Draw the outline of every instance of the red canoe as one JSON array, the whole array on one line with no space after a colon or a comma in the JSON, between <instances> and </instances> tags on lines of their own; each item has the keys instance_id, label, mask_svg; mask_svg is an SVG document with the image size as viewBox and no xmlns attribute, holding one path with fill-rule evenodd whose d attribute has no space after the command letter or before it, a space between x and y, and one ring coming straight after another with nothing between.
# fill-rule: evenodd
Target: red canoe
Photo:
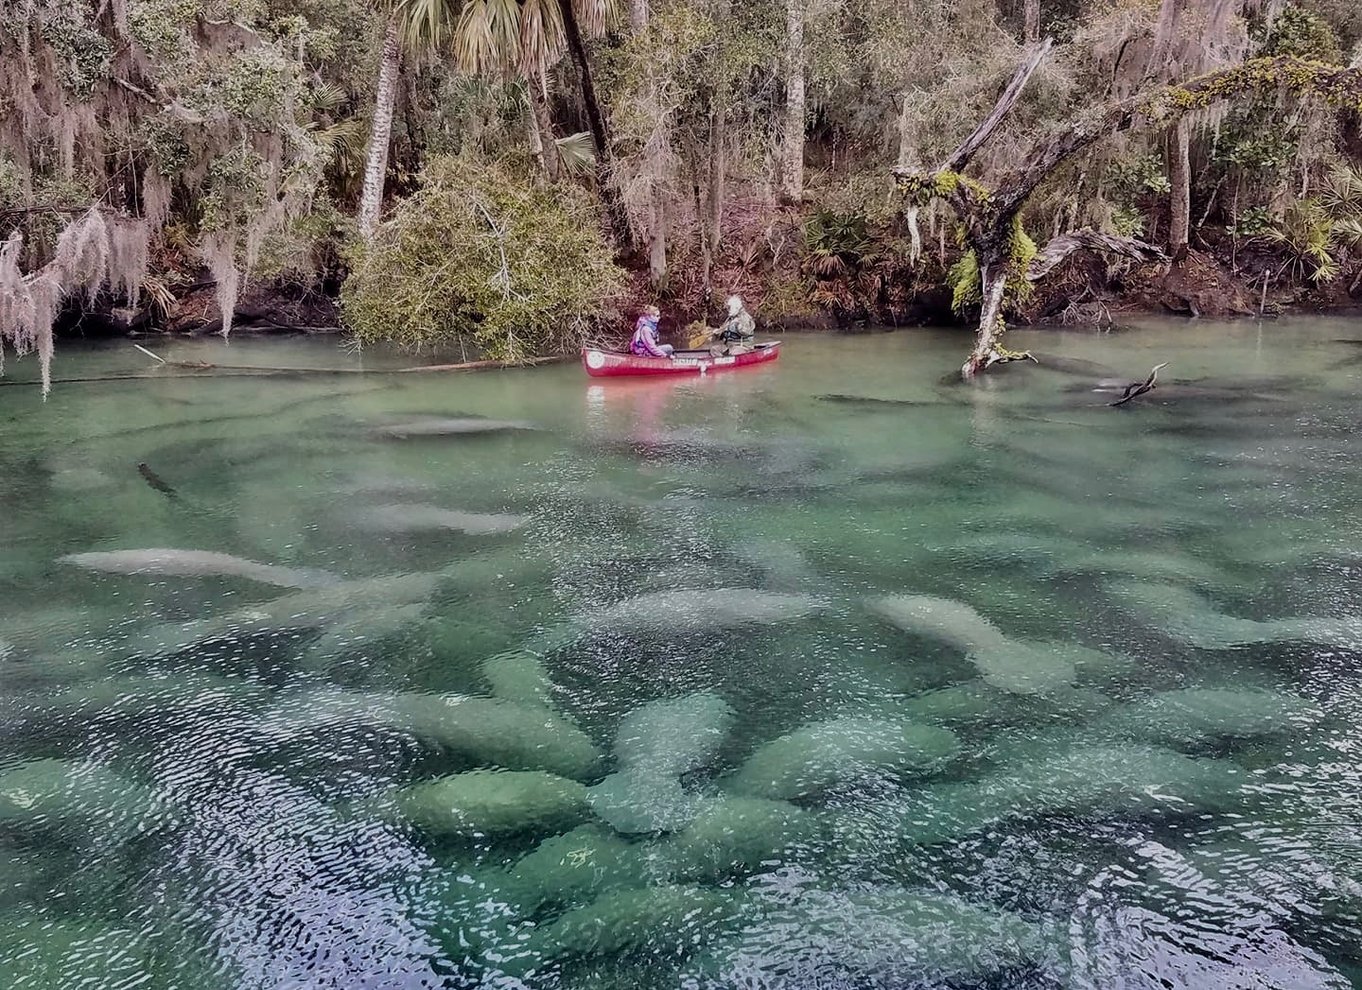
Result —
<instances>
[{"instance_id":1,"label":"red canoe","mask_svg":"<svg viewBox=\"0 0 1362 990\"><path fill-rule=\"evenodd\" d=\"M610 377L694 374L700 375L765 363L776 359L779 353L780 341L756 344L754 349L744 354L717 357L704 350L679 350L670 358L661 358L584 347L582 353L583 365L588 375L594 377Z\"/></svg>"}]
</instances>

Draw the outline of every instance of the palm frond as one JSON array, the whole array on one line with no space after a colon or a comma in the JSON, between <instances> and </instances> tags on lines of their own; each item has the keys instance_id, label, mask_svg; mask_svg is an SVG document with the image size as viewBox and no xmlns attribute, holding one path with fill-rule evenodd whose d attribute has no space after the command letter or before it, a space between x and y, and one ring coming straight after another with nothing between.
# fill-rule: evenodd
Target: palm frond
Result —
<instances>
[{"instance_id":1,"label":"palm frond","mask_svg":"<svg viewBox=\"0 0 1362 990\"><path fill-rule=\"evenodd\" d=\"M341 86L333 82L321 82L312 87L310 94L311 105L314 111L325 113L333 113L345 104L348 97L346 90Z\"/></svg>"},{"instance_id":2,"label":"palm frond","mask_svg":"<svg viewBox=\"0 0 1362 990\"><path fill-rule=\"evenodd\" d=\"M595 158L594 147L590 133L585 131L576 133L554 140L566 174L580 176L590 173L595 166Z\"/></svg>"},{"instance_id":3,"label":"palm frond","mask_svg":"<svg viewBox=\"0 0 1362 990\"><path fill-rule=\"evenodd\" d=\"M541 79L545 71L558 60L564 50L564 33L561 10L556 0L525 0L521 7L519 67L521 73L532 79Z\"/></svg>"},{"instance_id":4,"label":"palm frond","mask_svg":"<svg viewBox=\"0 0 1362 990\"><path fill-rule=\"evenodd\" d=\"M405 43L412 49L439 48L447 42L459 16L460 0L398 0L394 9L399 19Z\"/></svg>"},{"instance_id":5,"label":"palm frond","mask_svg":"<svg viewBox=\"0 0 1362 990\"><path fill-rule=\"evenodd\" d=\"M604 36L610 27L618 23L622 16L622 5L620 0L573 0L578 22L584 37L597 38Z\"/></svg>"},{"instance_id":6,"label":"palm frond","mask_svg":"<svg viewBox=\"0 0 1362 990\"><path fill-rule=\"evenodd\" d=\"M365 121L359 118L348 118L317 131L313 137L326 156L330 158L339 174L345 177L351 177L359 174L363 166L368 130Z\"/></svg>"},{"instance_id":7,"label":"palm frond","mask_svg":"<svg viewBox=\"0 0 1362 990\"><path fill-rule=\"evenodd\" d=\"M519 62L520 20L520 8L516 0L468 0L462 8L450 42L450 48L456 63L465 71L478 74L491 74L502 72Z\"/></svg>"}]
</instances>

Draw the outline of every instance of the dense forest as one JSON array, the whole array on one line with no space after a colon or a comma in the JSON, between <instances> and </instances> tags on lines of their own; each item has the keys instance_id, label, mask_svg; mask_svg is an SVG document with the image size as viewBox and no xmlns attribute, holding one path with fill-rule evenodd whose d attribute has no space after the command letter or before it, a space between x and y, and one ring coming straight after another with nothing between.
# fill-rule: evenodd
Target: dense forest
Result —
<instances>
[{"instance_id":1,"label":"dense forest","mask_svg":"<svg viewBox=\"0 0 1362 990\"><path fill-rule=\"evenodd\" d=\"M399 0L4 0L0 50L0 338L46 363L61 331L346 326L360 341L447 344L510 361L621 333L627 310L657 300L674 334L738 291L771 326L958 321L980 328L970 372L1010 355L996 339L1003 320L1103 325L1134 305L1194 314L1342 303L1362 292L1362 10L1353 0L928 0Z\"/></svg>"}]
</instances>

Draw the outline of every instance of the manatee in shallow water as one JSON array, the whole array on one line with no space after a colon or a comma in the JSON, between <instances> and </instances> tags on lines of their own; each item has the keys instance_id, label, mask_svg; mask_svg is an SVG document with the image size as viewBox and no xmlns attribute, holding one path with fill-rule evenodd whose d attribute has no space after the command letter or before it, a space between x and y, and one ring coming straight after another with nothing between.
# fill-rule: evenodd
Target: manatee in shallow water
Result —
<instances>
[{"instance_id":1,"label":"manatee in shallow water","mask_svg":"<svg viewBox=\"0 0 1362 990\"><path fill-rule=\"evenodd\" d=\"M447 577L442 572L421 572L347 581L328 587L298 592L236 610L225 615L183 622L165 622L156 624L131 637L126 645L133 652L145 655L171 654L198 644L218 639L329 627L367 610L407 605L427 600Z\"/></svg>"},{"instance_id":2,"label":"manatee in shallow water","mask_svg":"<svg viewBox=\"0 0 1362 990\"><path fill-rule=\"evenodd\" d=\"M1020 916L988 906L976 905L953 895L878 886L867 890L803 890L716 946L689 966L680 983L689 990L715 990L739 986L753 990L783 990L790 987L934 986L974 979L1043 961L1045 946L1042 929Z\"/></svg>"},{"instance_id":3,"label":"manatee in shallow water","mask_svg":"<svg viewBox=\"0 0 1362 990\"><path fill-rule=\"evenodd\" d=\"M0 773L0 823L37 827L48 827L70 822L105 832L120 832L155 824L167 811L149 788L97 763L51 758L23 762Z\"/></svg>"},{"instance_id":4,"label":"manatee in shallow water","mask_svg":"<svg viewBox=\"0 0 1362 990\"><path fill-rule=\"evenodd\" d=\"M1320 617L1292 617L1263 620L1245 619L1222 613L1198 593L1178 586L1152 582L1112 581L1106 587L1116 598L1145 620L1166 630L1171 636L1199 649L1219 650L1262 643L1297 642L1336 646L1351 650L1362 649L1362 616Z\"/></svg>"},{"instance_id":5,"label":"manatee in shallow water","mask_svg":"<svg viewBox=\"0 0 1362 990\"><path fill-rule=\"evenodd\" d=\"M659 634L677 634L798 620L826 606L826 601L812 595L771 592L748 588L717 588L662 591L640 595L580 617L578 624L593 633L641 632Z\"/></svg>"},{"instance_id":6,"label":"manatee in shallow water","mask_svg":"<svg viewBox=\"0 0 1362 990\"><path fill-rule=\"evenodd\" d=\"M1321 718L1323 713L1307 699L1286 693L1250 688L1191 687L1161 692L1112 712L1103 726L1113 733L1170 745L1203 745L1224 740L1252 738L1307 728Z\"/></svg>"},{"instance_id":7,"label":"manatee in shallow water","mask_svg":"<svg viewBox=\"0 0 1362 990\"><path fill-rule=\"evenodd\" d=\"M616 734L614 753L620 769L669 777L677 777L708 765L726 738L733 721L733 709L720 697L707 691L678 698L651 701L632 711L621 721Z\"/></svg>"},{"instance_id":8,"label":"manatee in shallow water","mask_svg":"<svg viewBox=\"0 0 1362 990\"><path fill-rule=\"evenodd\" d=\"M470 417L451 418L423 418L380 427L378 431L381 435L395 439L447 436L461 436L536 430L537 426L525 421Z\"/></svg>"},{"instance_id":9,"label":"manatee in shallow water","mask_svg":"<svg viewBox=\"0 0 1362 990\"><path fill-rule=\"evenodd\" d=\"M685 790L677 779L647 771L625 770L610 775L589 789L588 799L594 813L617 831L624 834L638 834L674 831L685 827L695 816L702 800Z\"/></svg>"},{"instance_id":10,"label":"manatee in shallow water","mask_svg":"<svg viewBox=\"0 0 1362 990\"><path fill-rule=\"evenodd\" d=\"M1010 748L997 770L977 780L926 785L904 795L876 802L867 802L832 817L829 823L841 846L874 855L892 848L891 836L912 845L955 841L1005 820L1063 813L1176 813L1224 809L1239 800L1245 776L1242 770L1226 761L1194 759L1168 749L1131 743L1119 745L1079 745L1056 749L1041 747L1034 753L1022 746Z\"/></svg>"},{"instance_id":11,"label":"manatee in shallow water","mask_svg":"<svg viewBox=\"0 0 1362 990\"><path fill-rule=\"evenodd\" d=\"M446 509L435 505L412 503L395 503L361 509L353 513L353 518L362 527L384 533L414 533L432 531L451 531L474 535L497 535L511 532L523 526L528 520L527 516L502 513L482 513Z\"/></svg>"},{"instance_id":12,"label":"manatee in shallow water","mask_svg":"<svg viewBox=\"0 0 1362 990\"><path fill-rule=\"evenodd\" d=\"M607 893L589 905L569 911L534 932L527 943L530 957L547 962L560 959L585 958L638 952L671 957L692 953L736 923L743 912L743 899L734 893L692 886L666 885Z\"/></svg>"},{"instance_id":13,"label":"manatee in shallow water","mask_svg":"<svg viewBox=\"0 0 1362 990\"><path fill-rule=\"evenodd\" d=\"M286 738L308 733L380 728L407 735L464 760L468 765L501 767L516 770L543 770L573 778L588 778L597 772L601 755L589 738L577 727L549 711L504 700L449 694L443 695L408 692L355 691L327 687L282 698L265 727Z\"/></svg>"},{"instance_id":14,"label":"manatee in shallow water","mask_svg":"<svg viewBox=\"0 0 1362 990\"><path fill-rule=\"evenodd\" d=\"M652 857L656 869L674 880L715 883L731 877L777 866L784 855L810 843L818 837L818 821L813 814L787 802L735 796L704 800L694 820L678 833L660 842L653 850Z\"/></svg>"},{"instance_id":15,"label":"manatee in shallow water","mask_svg":"<svg viewBox=\"0 0 1362 990\"><path fill-rule=\"evenodd\" d=\"M586 788L578 782L540 771L501 771L479 770L444 777L399 788L392 796L393 807L402 819L431 834L476 837L522 832L551 832L573 827L589 817Z\"/></svg>"},{"instance_id":16,"label":"manatee in shallow water","mask_svg":"<svg viewBox=\"0 0 1362 990\"><path fill-rule=\"evenodd\" d=\"M341 578L321 570L292 568L256 562L227 554L210 551L163 548L76 553L64 556L60 560L86 569L113 574L191 577L215 576L240 578L260 583L294 589L322 588L340 584Z\"/></svg>"},{"instance_id":17,"label":"manatee in shallow water","mask_svg":"<svg viewBox=\"0 0 1362 990\"><path fill-rule=\"evenodd\" d=\"M1039 694L1020 694L1009 692L978 679L908 697L899 707L902 716L921 723L959 728L1003 727L1023 721L1035 723L1084 721L1115 704L1110 698L1090 689L1062 686Z\"/></svg>"},{"instance_id":18,"label":"manatee in shallow water","mask_svg":"<svg viewBox=\"0 0 1362 990\"><path fill-rule=\"evenodd\" d=\"M639 846L629 843L597 824L586 824L545 840L508 870L500 888L502 894L532 913L547 903L557 906L580 906L609 891L646 886L650 873Z\"/></svg>"},{"instance_id":19,"label":"manatee in shallow water","mask_svg":"<svg viewBox=\"0 0 1362 990\"><path fill-rule=\"evenodd\" d=\"M1041 692L1071 683L1077 678L1077 664L1070 651L1048 644L1010 639L972 608L964 603L936 597L899 595L881 598L871 603L870 610L892 624L908 632L937 639L962 650L986 682L1007 691L1026 694Z\"/></svg>"},{"instance_id":20,"label":"manatee in shallow water","mask_svg":"<svg viewBox=\"0 0 1362 990\"><path fill-rule=\"evenodd\" d=\"M942 641L967 652L983 648L1004 646L1008 641L1005 635L969 605L953 600L930 596L910 595L896 595L879 598L870 604L870 611L903 630Z\"/></svg>"},{"instance_id":21,"label":"manatee in shallow water","mask_svg":"<svg viewBox=\"0 0 1362 990\"><path fill-rule=\"evenodd\" d=\"M3 965L0 986L8 990L87 987L128 988L154 985L157 974L150 941L129 929L106 927L93 922L57 920L29 911L13 911L0 916L0 961Z\"/></svg>"},{"instance_id":22,"label":"manatee in shallow water","mask_svg":"<svg viewBox=\"0 0 1362 990\"><path fill-rule=\"evenodd\" d=\"M521 650L511 650L489 656L482 661L480 666L494 697L526 706L550 707L553 684L543 658L537 654Z\"/></svg>"},{"instance_id":23,"label":"manatee in shallow water","mask_svg":"<svg viewBox=\"0 0 1362 990\"><path fill-rule=\"evenodd\" d=\"M805 726L761 745L725 783L725 788L734 793L770 799L792 799L819 794L832 786L903 773L929 773L938 770L960 751L958 739L947 729L895 719L847 717Z\"/></svg>"}]
</instances>

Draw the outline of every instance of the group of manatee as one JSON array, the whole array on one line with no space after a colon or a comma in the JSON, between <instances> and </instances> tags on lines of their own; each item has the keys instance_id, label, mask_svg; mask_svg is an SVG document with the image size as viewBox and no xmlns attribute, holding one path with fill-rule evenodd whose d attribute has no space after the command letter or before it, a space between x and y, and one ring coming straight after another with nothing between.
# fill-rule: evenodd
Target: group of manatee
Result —
<instances>
[{"instance_id":1,"label":"group of manatee","mask_svg":"<svg viewBox=\"0 0 1362 990\"><path fill-rule=\"evenodd\" d=\"M256 730L285 744L313 737L390 733L460 769L420 776L337 810L345 820L377 822L454 856L434 861L412 902L413 916L442 907L431 927L446 961L467 981L492 986L595 985L599 967L635 959L669 970L675 985L694 988L880 985L1004 980L1009 973L1043 972L1064 983L1084 966L1049 924L1021 910L896 875L903 861L928 850L992 837L1004 823L1076 816L1182 819L1251 809L1270 800L1225 747L1307 731L1326 717L1316 702L1281 689L1208 680L1166 690L1126 691L1136 661L1109 649L1014 636L965 602L928 595L883 593L837 602L829 593L719 585L648 591L568 616L516 649L489 655L480 662L483 693L431 693L307 683L259 694ZM713 690L665 694L624 713L607 738L592 736L555 702L554 657L583 640L628 628L634 635L679 639L704 631L810 621L836 609L961 655L976 676L946 687L829 712L733 751L741 713ZM277 597L188 622L155 622L132 630L117 646L130 657L156 661L213 641L298 630L318 633L307 654L325 661L376 635L418 623L451 571L353 578L199 550L94 550L65 557L66 565L112 574L239 579L282 590ZM184 811L158 790L97 761L46 756L0 769L0 828L27 834L70 824L117 840L175 831ZM1355 650L1362 641L1362 619L1301 616L1265 621L1227 615L1191 589L1202 575L1173 573L1156 560L1144 575L1108 580L1104 587L1130 614L1192 649L1214 651L1264 643L1303 642ZM156 715L173 707L222 704L228 685L207 672L169 684L134 667L114 678L62 692L43 687L12 709L35 723L62 714ZM526 518L393 503L356 511L356 522L386 533L438 528L491 536L523 526ZM144 965L131 936L70 925L40 940L59 962L29 961L39 978L75 971L82 945L114 944L112 979ZM379 431L392 438L528 429L523 423L453 420L392 424ZM1253 882L1307 903L1329 870L1282 879L1266 853ZM1185 852L1203 877L1224 860L1224 849L1196 847ZM1362 892L1336 889L1337 911L1356 919ZM0 930L0 950L33 934L23 927ZM1337 986L1318 966L1301 985ZM1088 570L1075 553L1065 566L1080 574Z\"/></svg>"}]
</instances>

